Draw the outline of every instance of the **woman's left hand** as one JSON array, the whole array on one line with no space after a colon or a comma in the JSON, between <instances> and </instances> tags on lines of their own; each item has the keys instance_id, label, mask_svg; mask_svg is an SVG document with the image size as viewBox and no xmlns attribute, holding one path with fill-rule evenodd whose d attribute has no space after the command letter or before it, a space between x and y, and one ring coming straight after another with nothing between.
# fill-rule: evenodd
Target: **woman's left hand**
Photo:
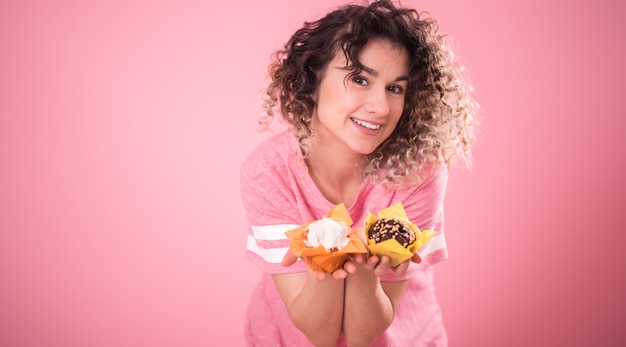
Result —
<instances>
[{"instance_id":1,"label":"woman's left hand","mask_svg":"<svg viewBox=\"0 0 626 347\"><path fill-rule=\"evenodd\" d=\"M406 272L412 260L409 259L401 263L394 267L390 266L391 261L389 257L385 256L379 257L375 255L370 255L367 259L363 264L363 267L370 270L373 270L378 277L382 277L390 268L396 275L404 275Z\"/></svg>"}]
</instances>

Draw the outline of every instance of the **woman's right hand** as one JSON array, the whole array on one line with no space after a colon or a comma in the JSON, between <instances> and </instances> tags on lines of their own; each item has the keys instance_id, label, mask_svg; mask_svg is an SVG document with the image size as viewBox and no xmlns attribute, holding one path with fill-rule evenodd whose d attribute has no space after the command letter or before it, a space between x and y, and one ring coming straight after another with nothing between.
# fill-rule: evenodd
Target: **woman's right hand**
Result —
<instances>
[{"instance_id":1,"label":"woman's right hand","mask_svg":"<svg viewBox=\"0 0 626 347\"><path fill-rule=\"evenodd\" d=\"M348 275L353 273L356 271L356 267L353 261L361 263L363 260L363 255L358 254L353 257L349 257L342 267L330 274L322 271L314 271L315 278L319 280L323 280L329 275L333 278L337 280L341 280L345 279ZM298 258L289 248L282 259L282 265L287 267L293 265L297 260Z\"/></svg>"}]
</instances>

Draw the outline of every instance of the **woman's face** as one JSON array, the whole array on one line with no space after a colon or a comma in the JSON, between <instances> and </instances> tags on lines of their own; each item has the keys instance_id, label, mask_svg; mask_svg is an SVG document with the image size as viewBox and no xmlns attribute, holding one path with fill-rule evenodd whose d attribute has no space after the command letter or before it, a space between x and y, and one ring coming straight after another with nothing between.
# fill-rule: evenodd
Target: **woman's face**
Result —
<instances>
[{"instance_id":1,"label":"woman's face","mask_svg":"<svg viewBox=\"0 0 626 347\"><path fill-rule=\"evenodd\" d=\"M403 111L409 71L408 53L404 47L382 40L372 40L364 46L359 55L359 60L365 68L360 74L345 79L350 72L346 68L346 57L340 52L330 63L321 79L316 96L317 106L313 114L311 126L319 140L318 145L329 146L336 150L347 151L359 155L371 154L384 140L388 138L396 126Z\"/></svg>"}]
</instances>

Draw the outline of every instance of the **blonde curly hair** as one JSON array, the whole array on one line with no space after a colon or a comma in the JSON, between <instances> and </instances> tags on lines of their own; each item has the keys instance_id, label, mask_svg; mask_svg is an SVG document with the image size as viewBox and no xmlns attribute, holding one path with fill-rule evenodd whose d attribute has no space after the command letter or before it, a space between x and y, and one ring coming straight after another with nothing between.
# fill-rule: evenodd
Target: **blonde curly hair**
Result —
<instances>
[{"instance_id":1,"label":"blonde curly hair","mask_svg":"<svg viewBox=\"0 0 626 347\"><path fill-rule=\"evenodd\" d=\"M421 169L428 164L444 164L449 166L454 159L461 158L470 164L477 104L471 96L471 86L464 73L464 68L456 59L449 47L448 37L438 33L438 23L427 15L416 10L397 6L390 0L380 0L367 5L350 4L341 7L318 20L304 23L303 27L295 32L283 48L275 53L273 62L269 65L269 76L271 80L265 91L263 110L258 122L266 129L278 114L297 137L305 157L309 152L304 140L314 135L310 125L313 112L316 106L313 96L319 85L319 80L331 60L340 52L346 55L350 77L359 73L364 69L358 59L360 50L372 39L383 39L405 47L409 55L409 80L403 113L393 133L377 148L364 158L365 162L363 176L379 180L384 184L398 186L419 182Z\"/></svg>"}]
</instances>

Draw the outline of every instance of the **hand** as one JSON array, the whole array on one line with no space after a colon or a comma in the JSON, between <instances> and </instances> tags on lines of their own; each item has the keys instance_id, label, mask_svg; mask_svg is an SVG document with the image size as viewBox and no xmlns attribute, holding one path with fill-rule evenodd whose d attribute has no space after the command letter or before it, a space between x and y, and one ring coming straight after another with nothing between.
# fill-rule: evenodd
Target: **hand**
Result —
<instances>
[{"instance_id":1,"label":"hand","mask_svg":"<svg viewBox=\"0 0 626 347\"><path fill-rule=\"evenodd\" d=\"M386 256L380 258L377 256L371 255L368 250L368 253L362 255L360 254L354 259L360 264L364 266L362 267L369 270L373 270L376 276L380 277L390 268L390 258ZM362 241L366 245L368 244L367 237L366 237L364 228L360 227L361 228L354 228L353 231ZM396 268L392 268L394 272L399 271L402 275L408 267L408 261L406 266L402 264L398 265Z\"/></svg>"},{"instance_id":2,"label":"hand","mask_svg":"<svg viewBox=\"0 0 626 347\"><path fill-rule=\"evenodd\" d=\"M362 264L364 260L364 254L351 254L341 268L338 269L331 273L331 277L337 280L342 280L346 278L350 274L354 274L357 269L356 263ZM315 276L318 280L322 280L326 278L327 273L320 271L315 271Z\"/></svg>"},{"instance_id":3,"label":"hand","mask_svg":"<svg viewBox=\"0 0 626 347\"><path fill-rule=\"evenodd\" d=\"M390 268L390 257L386 256L379 257L375 255L370 255L363 264L363 268L374 272L377 277L383 276Z\"/></svg>"},{"instance_id":4,"label":"hand","mask_svg":"<svg viewBox=\"0 0 626 347\"><path fill-rule=\"evenodd\" d=\"M342 280L346 278L348 274L354 273L356 271L356 267L352 260L348 259L344 264L342 268L337 269L337 270L330 274L334 279L338 280ZM296 262L298 258L293 252L289 249L285 254L281 262L283 266L290 266ZM314 271L315 278L319 280L323 280L327 277L327 273L322 271ZM363 255L358 254L353 256L354 261L361 263L363 262Z\"/></svg>"},{"instance_id":5,"label":"hand","mask_svg":"<svg viewBox=\"0 0 626 347\"><path fill-rule=\"evenodd\" d=\"M379 277L383 276L390 268L395 274L400 276L405 274L411 262L420 263L422 258L416 253L413 257L401 263L394 267L390 266L391 261L389 257L385 256L379 257L375 255L368 257L366 261L363 265L364 268L371 270Z\"/></svg>"}]
</instances>

